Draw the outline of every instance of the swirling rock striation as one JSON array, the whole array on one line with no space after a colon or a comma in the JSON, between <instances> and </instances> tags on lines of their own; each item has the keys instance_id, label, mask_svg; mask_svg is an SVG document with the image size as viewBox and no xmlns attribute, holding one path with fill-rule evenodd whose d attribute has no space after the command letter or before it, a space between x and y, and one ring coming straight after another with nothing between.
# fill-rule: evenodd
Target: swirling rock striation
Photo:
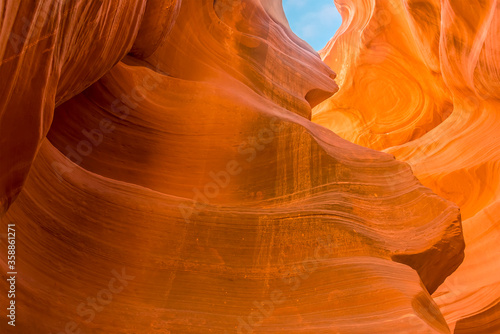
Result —
<instances>
[{"instance_id":1,"label":"swirling rock striation","mask_svg":"<svg viewBox=\"0 0 500 334\"><path fill-rule=\"evenodd\" d=\"M339 74L340 92L315 108L313 112L313 120L331 129L344 138L367 147L383 150L410 164L420 181L441 196L455 203L461 207L466 248L465 261L455 273L449 277L433 296L454 333L498 333L500 290L499 270L500 204L499 190L500 154L498 133L500 129L498 113L500 106L500 3L496 1L409 1L389 0L366 1L340 0L336 3L343 16L343 25L337 34L321 53L326 63Z\"/></svg>"},{"instance_id":2,"label":"swirling rock striation","mask_svg":"<svg viewBox=\"0 0 500 334\"><path fill-rule=\"evenodd\" d=\"M408 333L449 333L448 325L430 295L462 263L464 247L459 209L420 184L406 163L396 161L391 155L352 144L311 121L311 108L336 92L335 75L307 44L291 33L279 1L237 0L174 1L74 2L70 5L55 1L56 13L38 34L29 35L21 50L2 62L2 82L14 93L30 87L29 95L11 94L2 100L2 178L3 225L17 223L18 315L16 330L26 333L77 331L88 333L365 333L370 331ZM9 1L2 19L16 17L10 30L2 31L2 40L20 29L17 17L34 12L32 7L18 8ZM12 74L21 69L27 79L40 72L40 78L31 82ZM19 132L20 123L29 121L31 127ZM6 273L6 258L1 258L0 267ZM0 296L6 296L6 285L0 285Z\"/></svg>"}]
</instances>

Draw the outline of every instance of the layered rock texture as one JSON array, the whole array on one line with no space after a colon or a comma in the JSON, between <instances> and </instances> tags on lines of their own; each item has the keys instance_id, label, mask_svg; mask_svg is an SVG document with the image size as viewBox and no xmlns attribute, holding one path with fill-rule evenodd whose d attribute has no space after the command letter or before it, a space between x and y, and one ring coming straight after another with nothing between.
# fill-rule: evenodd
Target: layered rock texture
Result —
<instances>
[{"instance_id":1,"label":"layered rock texture","mask_svg":"<svg viewBox=\"0 0 500 334\"><path fill-rule=\"evenodd\" d=\"M0 204L2 229L16 223L17 317L15 329L0 321L1 333L450 333L487 332L498 325L496 255L498 163L495 136L498 89L498 23L496 2L465 3L338 1L345 23L321 56L291 32L279 0L90 0L0 1ZM0 309L7 308L7 252L1 255ZM372 28L378 8L390 13L387 24ZM466 219L463 231L459 204Z\"/></svg>"},{"instance_id":2,"label":"layered rock texture","mask_svg":"<svg viewBox=\"0 0 500 334\"><path fill-rule=\"evenodd\" d=\"M464 262L433 295L449 326L456 333L500 333L500 195L499 181L500 163L499 112L500 106L500 3L496 1L467 1L455 0L433 1L362 1L340 0L335 2L343 17L343 26L321 53L326 63L338 73L339 92L313 110L313 120L352 142L393 154L397 159L408 162L421 182L443 197L457 204L461 208L466 249Z\"/></svg>"}]
</instances>

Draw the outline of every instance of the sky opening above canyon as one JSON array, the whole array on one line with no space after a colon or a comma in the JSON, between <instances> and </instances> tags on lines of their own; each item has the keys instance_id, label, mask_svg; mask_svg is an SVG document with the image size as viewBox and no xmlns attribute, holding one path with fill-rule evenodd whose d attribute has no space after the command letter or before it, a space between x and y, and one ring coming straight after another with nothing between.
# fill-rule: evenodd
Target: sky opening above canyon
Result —
<instances>
[{"instance_id":1,"label":"sky opening above canyon","mask_svg":"<svg viewBox=\"0 0 500 334\"><path fill-rule=\"evenodd\" d=\"M321 50L334 35L340 26L342 21L341 17L336 8L333 0L283 0L283 6L290 25L295 34L310 44L317 51Z\"/></svg>"}]
</instances>

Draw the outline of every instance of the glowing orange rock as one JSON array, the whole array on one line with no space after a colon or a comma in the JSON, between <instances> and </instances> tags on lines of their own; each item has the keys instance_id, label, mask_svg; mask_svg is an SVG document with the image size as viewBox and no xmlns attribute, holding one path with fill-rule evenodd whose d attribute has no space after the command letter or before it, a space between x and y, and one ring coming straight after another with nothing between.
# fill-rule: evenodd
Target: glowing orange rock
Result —
<instances>
[{"instance_id":1,"label":"glowing orange rock","mask_svg":"<svg viewBox=\"0 0 500 334\"><path fill-rule=\"evenodd\" d=\"M463 1L382 1L370 2L338 0L337 5L343 15L344 23L336 36L322 52L323 59L339 74L339 93L315 108L313 119L353 142L372 148L382 149L409 163L420 181L441 196L458 204L462 211L466 252L465 262L433 295L454 333L492 333L498 331L500 285L498 257L500 253L500 211L499 182L500 150L498 146L500 94L500 35L499 7L496 1L477 2Z\"/></svg>"},{"instance_id":2,"label":"glowing orange rock","mask_svg":"<svg viewBox=\"0 0 500 334\"><path fill-rule=\"evenodd\" d=\"M337 91L334 74L312 49L290 32L279 1L186 1L152 1L134 8L100 7L91 18L82 19L67 11L66 21L82 28L76 31L54 21L54 29L67 30L70 38L83 35L86 22L93 27L109 19L104 12L127 18L131 11L143 19L115 21L113 32L136 26L122 46L104 24L98 35L110 38L92 46L111 50L122 61L99 75L93 61L103 66L115 57L89 55L66 65L68 75L54 84L54 93L63 82L60 101L56 95L42 97L59 106L46 112L53 117L46 140L42 130L30 139L32 155L12 155L1 170L7 172L4 180L19 187L31 163L31 169L20 195L2 218L2 224L17 223L18 236L18 321L15 329L23 333L78 331L93 333L333 333L365 333L371 331L406 333L449 333L449 327L430 295L463 261L463 241L458 208L421 185L407 166L389 155L350 143L311 121L311 108ZM6 209L17 192L8 187L1 195ZM9 130L7 139L27 136L31 134ZM40 63L32 62L21 67L27 72ZM70 50L82 58L86 48ZM90 10L103 2L87 1ZM6 296L6 285L0 285L0 295ZM6 268L6 261L2 256L0 266Z\"/></svg>"}]
</instances>

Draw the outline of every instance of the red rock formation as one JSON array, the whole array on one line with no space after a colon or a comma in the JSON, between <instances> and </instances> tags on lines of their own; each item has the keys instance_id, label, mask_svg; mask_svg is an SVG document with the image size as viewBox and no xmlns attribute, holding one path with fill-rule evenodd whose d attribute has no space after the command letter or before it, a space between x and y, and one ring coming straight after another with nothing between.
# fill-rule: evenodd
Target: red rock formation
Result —
<instances>
[{"instance_id":1,"label":"red rock formation","mask_svg":"<svg viewBox=\"0 0 500 334\"><path fill-rule=\"evenodd\" d=\"M335 75L311 48L290 31L279 1L238 0L128 1L119 4L97 1L63 3L53 0L56 12L36 34L30 33L18 53L4 54L0 75L7 92L1 98L2 186L0 196L5 212L1 226L17 223L17 331L24 333L65 332L106 333L364 333L372 331L406 333L450 333L447 324L430 295L462 262L464 245L458 208L421 185L405 163L397 162L391 155L354 145L311 121L311 108L336 92ZM41 15L37 7L18 8L9 2L2 22L16 18L0 39L20 31L21 17ZM0 303L5 310L7 286L0 285ZM3 254L0 261L3 282L7 262ZM3 320L1 330L12 330ZM35 20L31 19L30 31L35 31Z\"/></svg>"},{"instance_id":2,"label":"red rock formation","mask_svg":"<svg viewBox=\"0 0 500 334\"><path fill-rule=\"evenodd\" d=\"M457 333L497 333L498 327L500 293L499 262L500 211L499 180L500 152L498 148L500 89L499 3L495 1L369 1L335 1L344 19L343 26L322 53L326 63L339 73L340 92L315 109L313 119L353 142L372 148L382 149L409 163L420 181L441 196L455 202L462 209L466 254L464 263L433 295L451 328Z\"/></svg>"},{"instance_id":3,"label":"red rock formation","mask_svg":"<svg viewBox=\"0 0 500 334\"><path fill-rule=\"evenodd\" d=\"M2 43L0 47L1 68L0 95L1 105L0 109L1 125L0 154L2 161L0 168L0 212L5 212L20 191L33 160L50 127L55 107L82 91L109 71L130 49L137 34L145 6L144 0L129 0L119 3L108 1L71 1L57 0L49 1L23 2L8 0L2 2L0 39Z\"/></svg>"}]
</instances>

